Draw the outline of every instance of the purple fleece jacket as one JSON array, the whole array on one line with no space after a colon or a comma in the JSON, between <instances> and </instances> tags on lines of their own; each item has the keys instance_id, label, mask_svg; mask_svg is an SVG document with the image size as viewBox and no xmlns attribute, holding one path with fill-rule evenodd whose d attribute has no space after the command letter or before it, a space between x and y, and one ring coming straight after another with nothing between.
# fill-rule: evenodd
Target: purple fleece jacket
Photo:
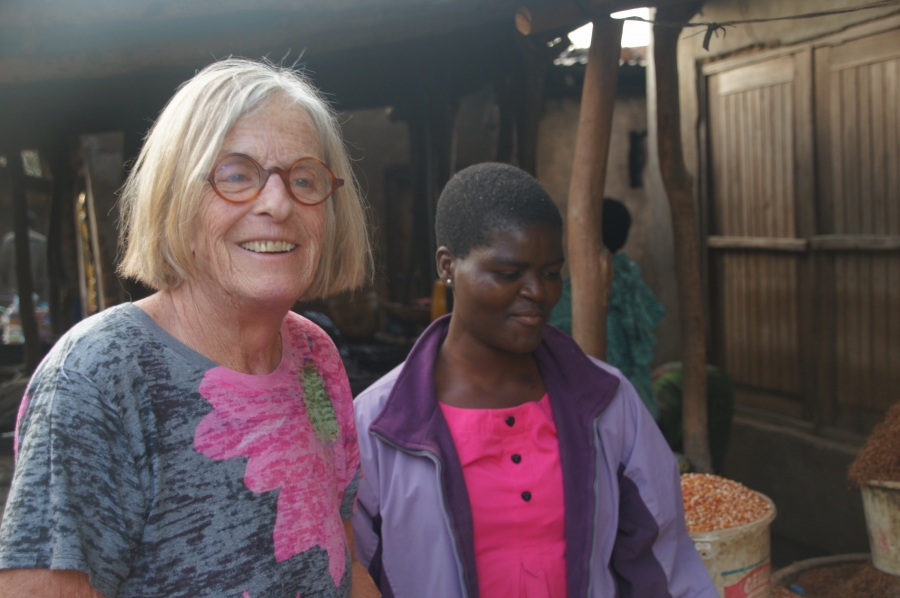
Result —
<instances>
[{"instance_id":1,"label":"purple fleece jacket","mask_svg":"<svg viewBox=\"0 0 900 598\"><path fill-rule=\"evenodd\" d=\"M685 529L678 471L672 454L632 385L615 368L585 355L570 337L548 325L541 346L533 353L548 392L558 435L563 474L568 597L600 598L717 598L716 590ZM449 315L434 322L420 338L406 361L356 398L355 409L363 473L358 496L358 509L353 521L357 551L386 598L479 598L470 505L462 470L449 429L436 400L433 379L434 364L449 323Z\"/></svg>"}]
</instances>

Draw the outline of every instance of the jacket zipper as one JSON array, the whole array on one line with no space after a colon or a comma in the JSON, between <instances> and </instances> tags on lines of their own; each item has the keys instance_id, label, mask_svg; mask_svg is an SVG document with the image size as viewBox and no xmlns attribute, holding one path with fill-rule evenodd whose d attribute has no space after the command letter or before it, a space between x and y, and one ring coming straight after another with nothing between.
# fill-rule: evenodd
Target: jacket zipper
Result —
<instances>
[{"instance_id":1,"label":"jacket zipper","mask_svg":"<svg viewBox=\"0 0 900 598\"><path fill-rule=\"evenodd\" d=\"M449 511L447 507L442 485L441 478L442 467L439 459L434 454L429 451L413 451L400 446L388 440L377 432L369 432L381 441L397 450L409 455L427 458L433 462L436 468L437 474L437 485L441 498L441 507L453 546L454 556L456 560L460 579L459 579L463 594L463 598L468 598L468 590L465 582L464 571L456 537L452 530L450 523Z\"/></svg>"},{"instance_id":2,"label":"jacket zipper","mask_svg":"<svg viewBox=\"0 0 900 598\"><path fill-rule=\"evenodd\" d=\"M598 526L598 512L597 503L599 499L601 466L603 455L602 447L596 438L597 436L597 426L603 414L602 412L593 422L591 431L596 452L594 487L594 497L595 507L592 525L591 544L590 556L588 566L589 571L586 592L586 598L590 598L592 594L592 587L594 580L591 569L594 562L596 546L596 537Z\"/></svg>"}]
</instances>

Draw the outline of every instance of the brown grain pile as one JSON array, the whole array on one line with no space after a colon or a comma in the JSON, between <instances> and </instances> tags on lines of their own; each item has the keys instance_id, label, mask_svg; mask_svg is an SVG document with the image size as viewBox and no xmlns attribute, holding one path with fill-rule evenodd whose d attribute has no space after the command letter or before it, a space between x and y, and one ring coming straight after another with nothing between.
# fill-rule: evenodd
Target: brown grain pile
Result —
<instances>
[{"instance_id":1,"label":"brown grain pile","mask_svg":"<svg viewBox=\"0 0 900 598\"><path fill-rule=\"evenodd\" d=\"M793 584L802 588L808 598L900 598L900 578L891 575L877 570L871 563L859 564L838 565L812 569L801 574Z\"/></svg>"},{"instance_id":2,"label":"brown grain pile","mask_svg":"<svg viewBox=\"0 0 900 598\"><path fill-rule=\"evenodd\" d=\"M772 511L768 502L755 492L737 482L711 474L686 474L681 476L681 484L684 503L685 519L688 532L699 532L719 530L741 526L763 518Z\"/></svg>"},{"instance_id":3,"label":"brown grain pile","mask_svg":"<svg viewBox=\"0 0 900 598\"><path fill-rule=\"evenodd\" d=\"M860 487L864 485L871 480L900 482L900 401L888 410L884 421L876 426L858 456L849 469L848 476L850 482Z\"/></svg>"},{"instance_id":4,"label":"brown grain pile","mask_svg":"<svg viewBox=\"0 0 900 598\"><path fill-rule=\"evenodd\" d=\"M773 587L771 591L771 598L802 598L801 595L784 588L778 587Z\"/></svg>"}]
</instances>

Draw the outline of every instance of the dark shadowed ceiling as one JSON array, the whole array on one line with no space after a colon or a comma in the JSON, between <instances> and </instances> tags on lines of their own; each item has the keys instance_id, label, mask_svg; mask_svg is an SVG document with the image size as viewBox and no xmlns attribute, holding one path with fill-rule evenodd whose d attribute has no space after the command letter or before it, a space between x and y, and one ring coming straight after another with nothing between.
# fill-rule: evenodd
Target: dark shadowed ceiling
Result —
<instances>
[{"instance_id":1,"label":"dark shadowed ceiling","mask_svg":"<svg viewBox=\"0 0 900 598\"><path fill-rule=\"evenodd\" d=\"M7 0L0 4L0 133L38 144L46 137L116 129L144 131L179 84L211 61L231 55L300 63L340 109L396 104L429 88L459 94L493 79L519 59L514 14L524 5L538 14L558 12L567 16L537 39L538 44L590 19L589 10L601 14L645 4L639 0L585 0L579 3L545 0L205 0Z\"/></svg>"}]
</instances>

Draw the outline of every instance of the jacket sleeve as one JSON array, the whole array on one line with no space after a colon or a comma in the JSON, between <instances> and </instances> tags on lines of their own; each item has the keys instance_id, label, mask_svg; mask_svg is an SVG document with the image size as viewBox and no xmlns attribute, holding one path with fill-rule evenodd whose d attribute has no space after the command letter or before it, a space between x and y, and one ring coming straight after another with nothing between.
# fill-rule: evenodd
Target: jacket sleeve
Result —
<instances>
[{"instance_id":1,"label":"jacket sleeve","mask_svg":"<svg viewBox=\"0 0 900 598\"><path fill-rule=\"evenodd\" d=\"M358 557L364 566L371 569L373 559L380 550L380 514L377 486L379 477L376 456L377 444L368 430L369 419L366 415L365 396L360 396L354 404L358 436L360 463L362 470L362 477L359 482L357 498L357 509L353 516L353 524L355 547Z\"/></svg>"},{"instance_id":2,"label":"jacket sleeve","mask_svg":"<svg viewBox=\"0 0 900 598\"><path fill-rule=\"evenodd\" d=\"M624 444L621 462L618 468L619 494L619 517L611 564L621 598L717 598L715 587L685 528L682 497L678 468L670 449L631 384L623 377L620 392Z\"/></svg>"},{"instance_id":3,"label":"jacket sleeve","mask_svg":"<svg viewBox=\"0 0 900 598\"><path fill-rule=\"evenodd\" d=\"M380 518L375 501L375 496L370 487L371 478L366 474L360 481L359 491L357 497L357 509L353 516L353 526L355 547L359 561L370 570L376 551L380 552Z\"/></svg>"}]
</instances>

